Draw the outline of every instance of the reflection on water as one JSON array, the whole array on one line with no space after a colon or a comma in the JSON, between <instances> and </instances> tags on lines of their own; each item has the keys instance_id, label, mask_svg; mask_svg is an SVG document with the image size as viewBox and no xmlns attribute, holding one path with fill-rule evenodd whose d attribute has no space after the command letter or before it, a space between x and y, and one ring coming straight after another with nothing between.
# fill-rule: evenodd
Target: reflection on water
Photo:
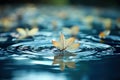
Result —
<instances>
[{"instance_id":1,"label":"reflection on water","mask_svg":"<svg viewBox=\"0 0 120 80\"><path fill-rule=\"evenodd\" d=\"M67 68L63 71L60 71L60 69L58 69L59 65L54 66L52 65L52 61L50 62L44 61L46 62L32 60L28 59L27 60L25 59L14 60L14 59L5 60L1 60L0 63L0 80L119 80L120 78L120 64L119 66L120 60L120 56L108 56L106 57L105 57L101 60L82 61L76 62L76 68L73 69ZM46 63L46 65L42 65L42 63Z\"/></svg>"},{"instance_id":2,"label":"reflection on water","mask_svg":"<svg viewBox=\"0 0 120 80\"><path fill-rule=\"evenodd\" d=\"M75 68L75 62L72 58L77 55L72 53L70 55L67 51L66 53L62 54L61 53L54 56L54 59L52 64L54 65L55 64L59 64L61 71L63 71L64 70L66 66L70 68Z\"/></svg>"},{"instance_id":3,"label":"reflection on water","mask_svg":"<svg viewBox=\"0 0 120 80\"><path fill-rule=\"evenodd\" d=\"M13 74L14 78L11 80L66 80L68 79L64 76L62 75L64 74L55 74L48 72L40 72L30 71L26 71L22 70L20 71L15 71ZM18 73L19 73L19 74L18 75Z\"/></svg>"}]
</instances>

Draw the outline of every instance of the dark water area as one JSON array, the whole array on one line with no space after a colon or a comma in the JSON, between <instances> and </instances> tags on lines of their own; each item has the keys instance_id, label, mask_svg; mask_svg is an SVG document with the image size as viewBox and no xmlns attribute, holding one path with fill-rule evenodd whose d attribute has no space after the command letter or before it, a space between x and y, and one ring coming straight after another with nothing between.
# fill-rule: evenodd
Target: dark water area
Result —
<instances>
[{"instance_id":1,"label":"dark water area","mask_svg":"<svg viewBox=\"0 0 120 80\"><path fill-rule=\"evenodd\" d=\"M108 57L101 60L85 61L80 61L76 63L76 69L66 69L66 70L62 72L58 69L53 69L57 67L57 66L54 67L49 65L35 64L30 64L30 60L19 60L21 61L13 60L6 60L0 61L0 66L1 64L0 70L1 74L0 75L1 80L35 80L33 79L40 80L119 80L120 78L120 68L119 70L120 65L119 64L120 60L120 56L110 56L112 57Z\"/></svg>"}]
</instances>

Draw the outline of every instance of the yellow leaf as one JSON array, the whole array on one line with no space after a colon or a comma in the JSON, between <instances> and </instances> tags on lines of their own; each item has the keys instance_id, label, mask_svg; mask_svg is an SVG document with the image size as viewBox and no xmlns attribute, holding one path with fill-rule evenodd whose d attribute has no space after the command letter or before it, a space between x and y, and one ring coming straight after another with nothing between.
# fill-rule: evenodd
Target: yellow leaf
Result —
<instances>
[{"instance_id":1,"label":"yellow leaf","mask_svg":"<svg viewBox=\"0 0 120 80\"><path fill-rule=\"evenodd\" d=\"M79 27L77 26L73 26L71 29L72 36L73 35L77 35L79 32Z\"/></svg>"},{"instance_id":2,"label":"yellow leaf","mask_svg":"<svg viewBox=\"0 0 120 80\"><path fill-rule=\"evenodd\" d=\"M65 47L69 47L70 45L74 43L75 39L75 38L72 37L72 38L67 39L65 45Z\"/></svg>"},{"instance_id":3,"label":"yellow leaf","mask_svg":"<svg viewBox=\"0 0 120 80\"><path fill-rule=\"evenodd\" d=\"M21 28L17 28L17 32L21 35L26 35L26 31L25 30Z\"/></svg>"},{"instance_id":4,"label":"yellow leaf","mask_svg":"<svg viewBox=\"0 0 120 80\"><path fill-rule=\"evenodd\" d=\"M60 38L60 42L62 50L63 49L65 48L65 38L63 34L61 32Z\"/></svg>"},{"instance_id":5,"label":"yellow leaf","mask_svg":"<svg viewBox=\"0 0 120 80\"><path fill-rule=\"evenodd\" d=\"M110 30L105 30L105 31L100 33L99 36L100 38L104 38L108 36L110 34Z\"/></svg>"},{"instance_id":6,"label":"yellow leaf","mask_svg":"<svg viewBox=\"0 0 120 80\"><path fill-rule=\"evenodd\" d=\"M53 45L61 50L62 50L61 45L60 43L56 41L52 41Z\"/></svg>"},{"instance_id":7,"label":"yellow leaf","mask_svg":"<svg viewBox=\"0 0 120 80\"><path fill-rule=\"evenodd\" d=\"M19 36L18 40L19 39L23 39L27 37L28 36L26 36L22 35L24 36Z\"/></svg>"},{"instance_id":8,"label":"yellow leaf","mask_svg":"<svg viewBox=\"0 0 120 80\"><path fill-rule=\"evenodd\" d=\"M67 34L73 35L77 35L79 31L79 27L78 26L74 26L71 28L63 28L63 32Z\"/></svg>"},{"instance_id":9,"label":"yellow leaf","mask_svg":"<svg viewBox=\"0 0 120 80\"><path fill-rule=\"evenodd\" d=\"M104 19L103 22L104 26L106 29L110 29L111 28L112 20L108 18L109 19Z\"/></svg>"},{"instance_id":10,"label":"yellow leaf","mask_svg":"<svg viewBox=\"0 0 120 80\"><path fill-rule=\"evenodd\" d=\"M71 50L69 49L73 50L78 48L80 44L76 43L78 44L74 44L75 38L73 38L73 37L66 40L63 34L61 33L59 42L55 41L52 41L53 45L61 50Z\"/></svg>"},{"instance_id":11,"label":"yellow leaf","mask_svg":"<svg viewBox=\"0 0 120 80\"><path fill-rule=\"evenodd\" d=\"M89 16L85 17L85 21L88 25L89 24L94 20L94 17L92 16Z\"/></svg>"},{"instance_id":12,"label":"yellow leaf","mask_svg":"<svg viewBox=\"0 0 120 80\"><path fill-rule=\"evenodd\" d=\"M100 38L105 38L105 36L104 32L101 32L99 35Z\"/></svg>"},{"instance_id":13,"label":"yellow leaf","mask_svg":"<svg viewBox=\"0 0 120 80\"><path fill-rule=\"evenodd\" d=\"M38 28L34 28L30 30L29 30L26 28L27 29L17 28L17 31L20 35L19 39L21 39L26 38L26 37L35 35L38 31Z\"/></svg>"},{"instance_id":14,"label":"yellow leaf","mask_svg":"<svg viewBox=\"0 0 120 80\"><path fill-rule=\"evenodd\" d=\"M34 35L38 32L38 28L35 28L31 29L28 33L29 36L33 36Z\"/></svg>"}]
</instances>

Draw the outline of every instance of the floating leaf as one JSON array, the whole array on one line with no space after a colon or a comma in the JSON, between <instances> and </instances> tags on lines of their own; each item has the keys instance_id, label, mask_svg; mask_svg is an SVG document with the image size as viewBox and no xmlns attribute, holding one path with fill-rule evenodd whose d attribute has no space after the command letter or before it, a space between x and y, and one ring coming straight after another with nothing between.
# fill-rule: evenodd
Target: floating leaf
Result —
<instances>
[{"instance_id":1,"label":"floating leaf","mask_svg":"<svg viewBox=\"0 0 120 80\"><path fill-rule=\"evenodd\" d=\"M78 26L74 26L71 28L63 28L63 32L67 34L73 35L77 35L79 32L79 27Z\"/></svg>"},{"instance_id":2,"label":"floating leaf","mask_svg":"<svg viewBox=\"0 0 120 80\"><path fill-rule=\"evenodd\" d=\"M33 28L30 30L26 29L28 28L25 29L21 28L17 28L17 31L20 35L19 39L21 39L25 38L29 36L33 36L38 32L38 28Z\"/></svg>"},{"instance_id":3,"label":"floating leaf","mask_svg":"<svg viewBox=\"0 0 120 80\"><path fill-rule=\"evenodd\" d=\"M106 30L102 32L99 34L100 39L101 38L105 38L110 34L110 30Z\"/></svg>"},{"instance_id":4,"label":"floating leaf","mask_svg":"<svg viewBox=\"0 0 120 80\"><path fill-rule=\"evenodd\" d=\"M65 38L63 34L61 33L59 42L55 41L52 41L53 45L59 49L62 50L74 50L78 48L80 44L78 43L74 43L75 39L76 38L71 37L73 38L65 39Z\"/></svg>"},{"instance_id":5,"label":"floating leaf","mask_svg":"<svg viewBox=\"0 0 120 80\"><path fill-rule=\"evenodd\" d=\"M110 29L112 24L112 20L108 18L109 19L104 19L103 22L103 24L106 30L109 30Z\"/></svg>"}]
</instances>

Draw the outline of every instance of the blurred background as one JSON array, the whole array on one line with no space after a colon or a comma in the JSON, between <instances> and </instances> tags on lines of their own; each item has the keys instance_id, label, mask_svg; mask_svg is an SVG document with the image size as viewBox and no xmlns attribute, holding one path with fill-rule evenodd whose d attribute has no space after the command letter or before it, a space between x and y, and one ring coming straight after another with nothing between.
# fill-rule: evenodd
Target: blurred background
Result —
<instances>
[{"instance_id":1,"label":"blurred background","mask_svg":"<svg viewBox=\"0 0 120 80\"><path fill-rule=\"evenodd\" d=\"M88 0L90 1L86 0L16 0L18 1L14 0L0 0L0 4L2 5L7 4L16 4L17 3L18 4L23 3L21 4L26 3L31 3L44 4L59 5L83 5L92 6L96 6L105 7L103 6L112 7L120 7L120 0L103 0L105 1L101 0L97 1L99 0Z\"/></svg>"},{"instance_id":2,"label":"blurred background","mask_svg":"<svg viewBox=\"0 0 120 80\"><path fill-rule=\"evenodd\" d=\"M25 26L26 24L31 26L36 25L42 27L39 25L42 25L44 27L46 27L46 25L44 26L40 22L40 18L47 16L47 18L43 18L48 20L45 21L52 22L56 18L60 20L64 20L60 18L63 18L63 16L65 20L65 17L77 20L72 22L73 23L75 22L75 26L77 22L78 24L81 22L87 24L85 23L92 25L90 26L94 27L96 23L97 22L103 25L104 23L104 22L108 24L109 22L111 26L113 27L110 28L116 28L112 26L113 25L115 24L115 27L117 24L118 29L120 27L118 26L120 22L119 17L120 17L119 13L120 1L118 0L103 0L105 1L99 0L101 1L95 0L59 0L16 0L0 0L0 27L2 28L0 31L0 32L9 31L13 29L13 28L10 27L14 27L14 29L19 26L20 27ZM59 22L63 25L61 26L67 27L66 23L66 19L65 22L63 22L57 21ZM49 17L51 17L51 21L47 19ZM8 30L2 29L4 28L9 28ZM78 23L78 19L80 19L80 22L79 22ZM52 17L53 16L55 17Z\"/></svg>"},{"instance_id":3,"label":"blurred background","mask_svg":"<svg viewBox=\"0 0 120 80\"><path fill-rule=\"evenodd\" d=\"M14 4L18 3L16 4L23 3L35 3L39 4L37 3L42 4L48 4L61 5L69 5L67 4L72 5L81 5L79 4L84 5L86 5L89 6L87 5L92 6L101 6L101 7L105 6L109 6L112 7L110 6L115 7L120 7L120 0L103 0L105 1L101 0L97 1L99 0L88 0L90 1L86 0L16 0L18 1L14 0L0 0L0 4L2 5L7 4Z\"/></svg>"}]
</instances>

